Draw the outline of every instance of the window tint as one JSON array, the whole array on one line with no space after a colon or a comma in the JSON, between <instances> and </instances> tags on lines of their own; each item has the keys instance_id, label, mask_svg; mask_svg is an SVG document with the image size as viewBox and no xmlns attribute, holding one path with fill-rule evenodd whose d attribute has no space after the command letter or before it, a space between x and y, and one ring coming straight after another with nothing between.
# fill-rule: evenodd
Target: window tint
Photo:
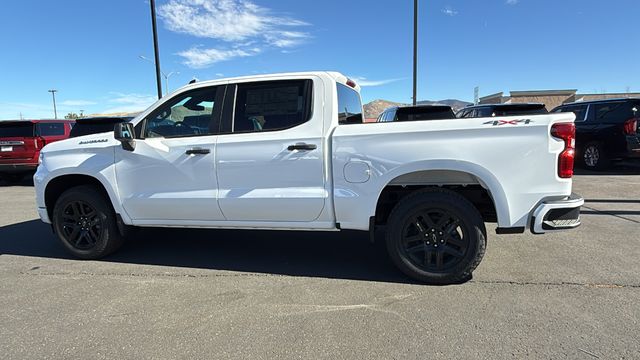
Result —
<instances>
[{"instance_id":1,"label":"window tint","mask_svg":"<svg viewBox=\"0 0 640 360\"><path fill-rule=\"evenodd\" d=\"M159 109L155 111L146 118L145 125L144 137L163 137L167 138L176 137L216 134L218 130L213 126L213 122L216 92L217 88L213 87L211 88L199 89L178 95L167 103L163 104Z\"/></svg>"},{"instance_id":2,"label":"window tint","mask_svg":"<svg viewBox=\"0 0 640 360\"><path fill-rule=\"evenodd\" d=\"M613 102L609 103L595 104L595 122L616 123L620 123L632 118L636 116L633 110L634 106L635 107L633 103L625 101L626 102Z\"/></svg>"},{"instance_id":3,"label":"window tint","mask_svg":"<svg viewBox=\"0 0 640 360\"><path fill-rule=\"evenodd\" d=\"M385 119L385 122L390 122L394 121L395 116L396 114L396 110L394 109L387 111Z\"/></svg>"},{"instance_id":4,"label":"window tint","mask_svg":"<svg viewBox=\"0 0 640 360\"><path fill-rule=\"evenodd\" d=\"M492 116L513 116L524 115L547 114L548 112L544 104L526 104L522 105L516 104L513 105L504 105L495 107Z\"/></svg>"},{"instance_id":5,"label":"window tint","mask_svg":"<svg viewBox=\"0 0 640 360\"><path fill-rule=\"evenodd\" d=\"M575 122L581 122L586 120L586 117L588 105L572 105L574 106L569 106L561 108L557 111L555 112L572 112L575 114L576 118Z\"/></svg>"},{"instance_id":6,"label":"window tint","mask_svg":"<svg viewBox=\"0 0 640 360\"><path fill-rule=\"evenodd\" d=\"M454 113L452 109L448 106L423 106L421 107L413 107L401 108L397 111L397 115L395 121L418 121L429 120L452 119L456 118Z\"/></svg>"},{"instance_id":7,"label":"window tint","mask_svg":"<svg viewBox=\"0 0 640 360\"><path fill-rule=\"evenodd\" d=\"M25 121L23 122L0 122L0 137L30 137L34 136L34 125L30 122Z\"/></svg>"},{"instance_id":8,"label":"window tint","mask_svg":"<svg viewBox=\"0 0 640 360\"><path fill-rule=\"evenodd\" d=\"M312 84L311 80L295 80L291 81L284 81L243 84L238 84L233 127L233 132L254 132L280 130L289 128L299 125L308 121L311 115L311 92Z\"/></svg>"},{"instance_id":9,"label":"window tint","mask_svg":"<svg viewBox=\"0 0 640 360\"><path fill-rule=\"evenodd\" d=\"M37 123L37 131L38 135L43 136L61 136L65 134L65 129L63 123Z\"/></svg>"},{"instance_id":10,"label":"window tint","mask_svg":"<svg viewBox=\"0 0 640 360\"><path fill-rule=\"evenodd\" d=\"M348 86L341 84L337 84L338 106L338 114L339 124L344 124L363 123L362 104L358 92ZM391 122L392 120L386 120Z\"/></svg>"},{"instance_id":11,"label":"window tint","mask_svg":"<svg viewBox=\"0 0 640 360\"><path fill-rule=\"evenodd\" d=\"M483 108L479 108L475 109L475 116L473 117L490 117L494 116L493 113L493 108L489 107L481 107Z\"/></svg>"}]
</instances>

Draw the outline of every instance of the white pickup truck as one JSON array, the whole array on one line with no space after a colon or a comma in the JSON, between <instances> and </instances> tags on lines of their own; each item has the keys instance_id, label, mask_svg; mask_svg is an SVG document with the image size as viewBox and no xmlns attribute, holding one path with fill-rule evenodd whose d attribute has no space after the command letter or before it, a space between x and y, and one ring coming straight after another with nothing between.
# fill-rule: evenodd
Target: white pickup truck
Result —
<instances>
[{"instance_id":1,"label":"white pickup truck","mask_svg":"<svg viewBox=\"0 0 640 360\"><path fill-rule=\"evenodd\" d=\"M112 253L121 245L130 227L230 228L331 231L350 229L366 231L385 230L388 253L399 269L415 279L430 283L451 283L466 279L482 260L486 245L485 222L498 222L497 233L521 233L528 229L535 234L578 227L582 198L572 193L574 146L574 115L570 113L517 117L378 123L364 123L358 84L336 72L305 72L224 79L190 84L161 99L130 122L116 125L114 132L89 135L49 144L42 150L40 164L34 177L40 218L51 225L64 246L78 258L97 259Z\"/></svg>"}]
</instances>

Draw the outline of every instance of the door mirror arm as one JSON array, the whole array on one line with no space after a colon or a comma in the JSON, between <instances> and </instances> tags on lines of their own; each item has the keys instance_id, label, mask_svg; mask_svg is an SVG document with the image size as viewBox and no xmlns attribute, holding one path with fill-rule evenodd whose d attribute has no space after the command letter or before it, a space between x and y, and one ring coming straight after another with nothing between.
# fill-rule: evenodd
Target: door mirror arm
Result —
<instances>
[{"instance_id":1,"label":"door mirror arm","mask_svg":"<svg viewBox=\"0 0 640 360\"><path fill-rule=\"evenodd\" d=\"M114 138L121 142L122 148L127 151L134 151L136 143L135 140L135 133L134 129L133 124L128 122L124 122L126 123L121 123L115 124L114 129Z\"/></svg>"}]
</instances>

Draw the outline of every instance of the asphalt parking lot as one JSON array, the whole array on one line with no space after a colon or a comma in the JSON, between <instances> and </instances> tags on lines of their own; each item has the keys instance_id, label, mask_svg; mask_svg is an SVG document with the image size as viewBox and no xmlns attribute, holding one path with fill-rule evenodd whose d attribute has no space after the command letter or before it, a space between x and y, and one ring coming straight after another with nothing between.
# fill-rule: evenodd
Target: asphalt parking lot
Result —
<instances>
[{"instance_id":1,"label":"asphalt parking lot","mask_svg":"<svg viewBox=\"0 0 640 360\"><path fill-rule=\"evenodd\" d=\"M12 186L0 183L0 355L7 359L42 358L154 358L249 358L264 359L281 358L344 359L513 358L640 359L640 168L621 167L604 174L582 173L575 178L574 189L586 198L582 226L574 231L545 235L494 235L491 225L487 254L471 280L461 285L434 287L412 283L398 272L385 255L382 244L369 245L367 234L353 232L325 233L245 231L144 230L116 254L101 262L72 260L60 246L48 226L36 219L33 187L28 183Z\"/></svg>"}]
</instances>

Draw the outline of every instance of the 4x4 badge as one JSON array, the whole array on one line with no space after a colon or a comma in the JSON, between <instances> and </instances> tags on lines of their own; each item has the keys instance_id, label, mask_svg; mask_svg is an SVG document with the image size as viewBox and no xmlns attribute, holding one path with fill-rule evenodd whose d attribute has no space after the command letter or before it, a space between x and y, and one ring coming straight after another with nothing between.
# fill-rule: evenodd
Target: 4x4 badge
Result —
<instances>
[{"instance_id":1,"label":"4x4 badge","mask_svg":"<svg viewBox=\"0 0 640 360\"><path fill-rule=\"evenodd\" d=\"M492 126L513 125L517 125L522 124L527 125L533 122L532 120L528 119L523 119L519 120L499 120L489 121L482 124L486 125L491 124Z\"/></svg>"}]
</instances>

